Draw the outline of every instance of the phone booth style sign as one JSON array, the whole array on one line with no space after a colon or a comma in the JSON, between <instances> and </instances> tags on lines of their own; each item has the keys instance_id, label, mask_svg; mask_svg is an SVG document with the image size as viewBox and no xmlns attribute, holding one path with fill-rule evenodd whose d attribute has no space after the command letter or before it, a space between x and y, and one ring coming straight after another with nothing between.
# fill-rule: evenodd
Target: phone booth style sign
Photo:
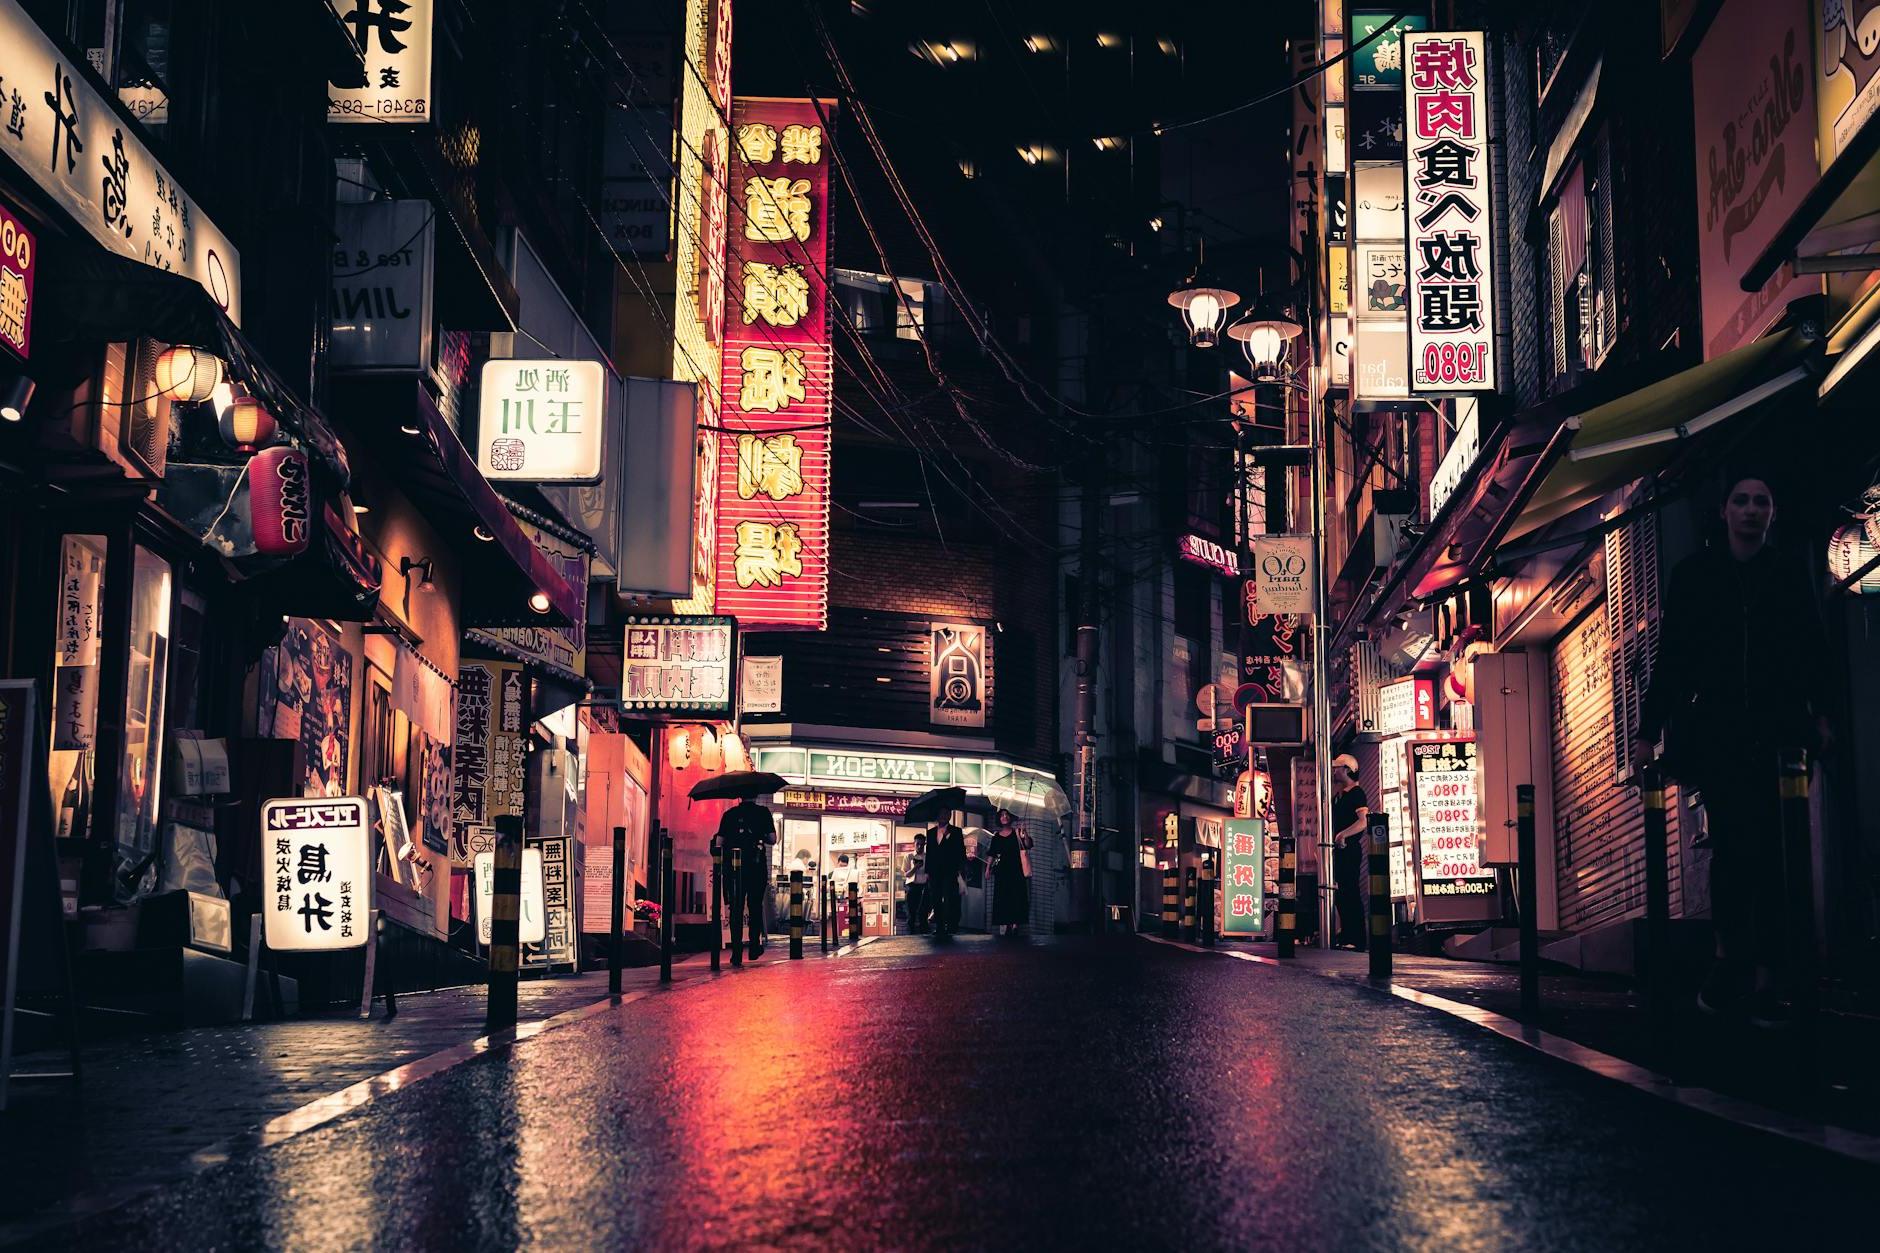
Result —
<instances>
[{"instance_id":1,"label":"phone booth style sign","mask_svg":"<svg viewBox=\"0 0 1880 1253\"><path fill-rule=\"evenodd\" d=\"M601 362L557 359L493 359L482 367L479 412L478 459L480 470L492 481L593 483L602 474L604 405L606 372Z\"/></svg>"},{"instance_id":2,"label":"phone booth style sign","mask_svg":"<svg viewBox=\"0 0 1880 1253\"><path fill-rule=\"evenodd\" d=\"M1403 57L1407 67L1406 124L1409 242L1410 366L1412 390L1421 393L1493 391L1496 386L1493 295L1494 269L1486 57L1482 33L1410 31L1403 36Z\"/></svg>"},{"instance_id":3,"label":"phone booth style sign","mask_svg":"<svg viewBox=\"0 0 1880 1253\"><path fill-rule=\"evenodd\" d=\"M362 947L370 937L371 884L370 821L366 801L360 797L268 799L261 809L262 837L270 890L265 895L265 943L275 951L326 951Z\"/></svg>"}]
</instances>

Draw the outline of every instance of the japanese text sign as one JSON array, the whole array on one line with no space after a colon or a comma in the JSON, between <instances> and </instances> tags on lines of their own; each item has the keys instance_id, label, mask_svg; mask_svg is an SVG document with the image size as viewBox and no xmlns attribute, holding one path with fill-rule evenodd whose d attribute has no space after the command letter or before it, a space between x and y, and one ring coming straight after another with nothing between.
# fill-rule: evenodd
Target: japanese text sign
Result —
<instances>
[{"instance_id":1,"label":"japanese text sign","mask_svg":"<svg viewBox=\"0 0 1880 1253\"><path fill-rule=\"evenodd\" d=\"M15 0L0 2L0 149L105 248L158 268L183 274L203 286L233 322L240 322L240 263L236 250L138 138L138 132L91 85L81 68L65 55Z\"/></svg>"},{"instance_id":2,"label":"japanese text sign","mask_svg":"<svg viewBox=\"0 0 1880 1253\"><path fill-rule=\"evenodd\" d=\"M452 862L458 865L469 865L472 856L490 843L496 817L523 815L525 784L524 672L520 664L488 660L465 661L459 665L455 734L452 758Z\"/></svg>"},{"instance_id":3,"label":"japanese text sign","mask_svg":"<svg viewBox=\"0 0 1880 1253\"><path fill-rule=\"evenodd\" d=\"M1493 296L1494 256L1486 56L1481 32L1411 32L1405 33L1408 248L1411 388L1418 392L1493 391L1496 386Z\"/></svg>"},{"instance_id":4,"label":"japanese text sign","mask_svg":"<svg viewBox=\"0 0 1880 1253\"><path fill-rule=\"evenodd\" d=\"M1236 818L1226 820L1221 876L1222 933L1232 935L1261 934L1264 930L1264 888L1263 871L1265 818Z\"/></svg>"},{"instance_id":5,"label":"japanese text sign","mask_svg":"<svg viewBox=\"0 0 1880 1253\"><path fill-rule=\"evenodd\" d=\"M715 608L749 626L821 630L826 626L832 360L827 286L830 152L822 114L813 100L739 99L734 103L726 259L727 304L722 349L722 433L719 453Z\"/></svg>"},{"instance_id":6,"label":"japanese text sign","mask_svg":"<svg viewBox=\"0 0 1880 1253\"><path fill-rule=\"evenodd\" d=\"M261 811L264 875L265 943L274 951L325 951L362 947L371 938L370 919L373 874L369 810L363 797L330 798L274 799L263 802Z\"/></svg>"},{"instance_id":7,"label":"japanese text sign","mask_svg":"<svg viewBox=\"0 0 1880 1253\"><path fill-rule=\"evenodd\" d=\"M23 358L30 356L31 312L36 244L33 234L5 206L0 206L0 342Z\"/></svg>"},{"instance_id":8,"label":"japanese text sign","mask_svg":"<svg viewBox=\"0 0 1880 1253\"><path fill-rule=\"evenodd\" d=\"M692 716L731 715L733 707L732 678L736 655L734 622L724 616L661 617L629 617L625 623L620 698L625 709L644 711L680 711Z\"/></svg>"},{"instance_id":9,"label":"japanese text sign","mask_svg":"<svg viewBox=\"0 0 1880 1253\"><path fill-rule=\"evenodd\" d=\"M574 964L576 943L575 910L572 896L574 871L571 853L573 841L566 835L533 838L525 847L525 860L530 851L538 854L540 903L540 940L524 940L523 968L540 969ZM525 865L525 899L528 891Z\"/></svg>"},{"instance_id":10,"label":"japanese text sign","mask_svg":"<svg viewBox=\"0 0 1880 1253\"><path fill-rule=\"evenodd\" d=\"M361 88L328 87L328 121L345 123L428 123L431 119L431 87L433 0L337 0L334 7L365 58L366 84Z\"/></svg>"},{"instance_id":11,"label":"japanese text sign","mask_svg":"<svg viewBox=\"0 0 1880 1253\"><path fill-rule=\"evenodd\" d=\"M1377 726L1372 729L1383 736L1435 728L1434 683L1429 678L1408 677L1394 682L1380 685L1378 689Z\"/></svg>"},{"instance_id":12,"label":"japanese text sign","mask_svg":"<svg viewBox=\"0 0 1880 1253\"><path fill-rule=\"evenodd\" d=\"M518 941L524 945L542 945L547 932L544 899L543 851L540 846L527 846L522 851L518 916ZM493 932L494 852L480 852L475 856L474 873L476 888L475 916L478 932L478 942L486 947L490 945Z\"/></svg>"},{"instance_id":13,"label":"japanese text sign","mask_svg":"<svg viewBox=\"0 0 1880 1253\"><path fill-rule=\"evenodd\" d=\"M1459 911L1442 907L1455 897L1493 903L1496 893L1496 870L1481 864L1481 826L1474 740L1453 738L1410 743L1411 788L1417 831L1417 866L1426 915L1432 922L1470 916L1466 905Z\"/></svg>"},{"instance_id":14,"label":"japanese text sign","mask_svg":"<svg viewBox=\"0 0 1880 1253\"><path fill-rule=\"evenodd\" d=\"M601 362L557 359L491 359L482 366L479 412L478 463L488 479L530 482L592 482L601 478L603 459L603 409L606 392L606 371Z\"/></svg>"}]
</instances>

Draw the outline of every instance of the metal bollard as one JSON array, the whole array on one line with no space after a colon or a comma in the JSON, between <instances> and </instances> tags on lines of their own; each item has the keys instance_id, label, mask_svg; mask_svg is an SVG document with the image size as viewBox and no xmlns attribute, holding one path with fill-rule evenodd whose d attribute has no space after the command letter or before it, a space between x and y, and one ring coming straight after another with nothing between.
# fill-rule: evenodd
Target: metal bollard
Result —
<instances>
[{"instance_id":1,"label":"metal bollard","mask_svg":"<svg viewBox=\"0 0 1880 1253\"><path fill-rule=\"evenodd\" d=\"M790 873L790 932L789 955L791 959L802 959L804 955L803 948L803 937L805 926L805 907L803 873L800 869L793 869Z\"/></svg>"},{"instance_id":2,"label":"metal bollard","mask_svg":"<svg viewBox=\"0 0 1880 1253\"><path fill-rule=\"evenodd\" d=\"M1179 938L1180 924L1180 873L1178 868L1165 868L1163 877L1162 905L1160 915L1162 937L1170 939Z\"/></svg>"},{"instance_id":3,"label":"metal bollard","mask_svg":"<svg viewBox=\"0 0 1880 1253\"><path fill-rule=\"evenodd\" d=\"M1288 835L1278 837L1279 851L1277 919L1276 926L1276 956L1280 958L1293 958L1297 919L1296 837Z\"/></svg>"},{"instance_id":4,"label":"metal bollard","mask_svg":"<svg viewBox=\"0 0 1880 1253\"><path fill-rule=\"evenodd\" d=\"M863 923L858 883L851 881L848 885L848 905L849 937L851 943L859 943L863 934Z\"/></svg>"},{"instance_id":5,"label":"metal bollard","mask_svg":"<svg viewBox=\"0 0 1880 1253\"><path fill-rule=\"evenodd\" d=\"M660 849L662 865L661 882L661 949L660 982L671 983L674 920L676 901L676 874L673 851L673 840L666 828L660 827Z\"/></svg>"},{"instance_id":6,"label":"metal bollard","mask_svg":"<svg viewBox=\"0 0 1880 1253\"><path fill-rule=\"evenodd\" d=\"M613 878L611 886L609 962L609 993L616 996L621 994L623 951L622 933L625 925L624 908L626 877L625 869L626 831L625 826L615 826L613 830L612 848L613 856Z\"/></svg>"},{"instance_id":7,"label":"metal bollard","mask_svg":"<svg viewBox=\"0 0 1880 1253\"><path fill-rule=\"evenodd\" d=\"M1389 820L1386 814L1369 815L1367 831L1369 870L1369 912L1370 924L1369 947L1369 974L1371 978L1388 979L1392 972L1391 930L1392 926L1392 904L1389 887Z\"/></svg>"},{"instance_id":8,"label":"metal bollard","mask_svg":"<svg viewBox=\"0 0 1880 1253\"><path fill-rule=\"evenodd\" d=\"M1530 1023L1537 1020L1540 1010L1537 847L1535 823L1535 787L1531 784L1521 784L1516 787L1517 804L1519 947L1520 1008L1522 1018ZM1657 795L1660 824L1663 820L1663 794L1661 789ZM1652 964L1657 965L1655 948ZM1651 824L1647 819L1648 839ZM1648 793L1647 808L1652 804Z\"/></svg>"},{"instance_id":9,"label":"metal bollard","mask_svg":"<svg viewBox=\"0 0 1880 1253\"><path fill-rule=\"evenodd\" d=\"M722 910L723 884L722 869L723 849L720 841L715 836L711 842L711 920L712 934L710 948L710 970L715 973L721 970L721 951L724 945Z\"/></svg>"},{"instance_id":10,"label":"metal bollard","mask_svg":"<svg viewBox=\"0 0 1880 1253\"><path fill-rule=\"evenodd\" d=\"M830 884L828 875L818 875L819 937L821 951L826 953L829 949L832 932L832 919L830 905Z\"/></svg>"},{"instance_id":11,"label":"metal bollard","mask_svg":"<svg viewBox=\"0 0 1880 1253\"><path fill-rule=\"evenodd\" d=\"M1665 1024L1669 1008L1669 890L1666 799L1662 778L1656 765L1645 765L1639 771L1644 824L1644 856L1646 940L1645 988L1648 1012L1656 1032Z\"/></svg>"},{"instance_id":12,"label":"metal bollard","mask_svg":"<svg viewBox=\"0 0 1880 1253\"><path fill-rule=\"evenodd\" d=\"M517 1019L517 994L519 959L519 916L523 833L521 816L502 816L495 819L496 837L493 852L491 918L491 933L488 956L486 1031L492 1032L515 1027Z\"/></svg>"},{"instance_id":13,"label":"metal bollard","mask_svg":"<svg viewBox=\"0 0 1880 1253\"><path fill-rule=\"evenodd\" d=\"M730 912L730 939L731 965L735 968L741 968L744 961L744 936L746 923L741 920L741 914L748 906L748 899L744 892L742 850L734 846L729 851L729 871L728 876L729 890L733 895L733 906Z\"/></svg>"},{"instance_id":14,"label":"metal bollard","mask_svg":"<svg viewBox=\"0 0 1880 1253\"><path fill-rule=\"evenodd\" d=\"M1200 900L1198 905L1201 945L1211 947L1216 945L1215 907L1216 891L1216 864L1211 856L1203 859L1200 871Z\"/></svg>"}]
</instances>

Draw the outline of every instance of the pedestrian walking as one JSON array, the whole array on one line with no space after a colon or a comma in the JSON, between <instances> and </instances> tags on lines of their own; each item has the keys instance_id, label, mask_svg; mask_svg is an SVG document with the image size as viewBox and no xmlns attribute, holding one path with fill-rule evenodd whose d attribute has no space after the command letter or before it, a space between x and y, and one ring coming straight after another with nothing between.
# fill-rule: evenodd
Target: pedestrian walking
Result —
<instances>
[{"instance_id":1,"label":"pedestrian walking","mask_svg":"<svg viewBox=\"0 0 1880 1253\"><path fill-rule=\"evenodd\" d=\"M931 893L935 936L950 937L957 933L961 913L960 882L966 860L964 834L958 826L946 820L937 827L935 839L930 848L928 863L929 878L928 886Z\"/></svg>"},{"instance_id":2,"label":"pedestrian walking","mask_svg":"<svg viewBox=\"0 0 1880 1253\"><path fill-rule=\"evenodd\" d=\"M1335 945L1363 950L1366 946L1367 927L1363 905L1362 884L1366 874L1364 841L1368 815L1368 799L1358 782L1359 764L1351 754L1341 754L1333 760L1332 836L1335 882L1335 901L1338 928Z\"/></svg>"},{"instance_id":3,"label":"pedestrian walking","mask_svg":"<svg viewBox=\"0 0 1880 1253\"><path fill-rule=\"evenodd\" d=\"M1697 997L1700 1009L1716 1015L1746 1009L1752 1022L1769 1028L1786 1024L1793 987L1788 945L1813 943L1813 937L1791 934L1779 869L1788 861L1773 844L1789 834L1781 830L1777 756L1783 750L1827 751L1833 741L1825 712L1827 642L1817 590L1806 569L1769 543L1776 502L1766 479L1734 475L1719 509L1722 533L1674 568L1666 585L1658 648L1640 718L1637 760L1651 764L1663 737L1662 771L1701 795L1708 835L1715 961Z\"/></svg>"},{"instance_id":4,"label":"pedestrian walking","mask_svg":"<svg viewBox=\"0 0 1880 1253\"><path fill-rule=\"evenodd\" d=\"M994 924L1004 936L1016 935L1020 926L1029 922L1030 874L1029 852L1033 843L1008 810L1000 809L997 815L998 827L989 844L993 873L994 903Z\"/></svg>"},{"instance_id":5,"label":"pedestrian walking","mask_svg":"<svg viewBox=\"0 0 1880 1253\"><path fill-rule=\"evenodd\" d=\"M769 811L749 797L725 812L717 832L724 858L720 877L725 893L725 912L731 935L736 938L743 923L741 916L748 915L748 956L754 960L762 955L765 930L765 899L768 894L769 848L777 839L773 818ZM734 877L731 868L733 850L739 854L740 871Z\"/></svg>"},{"instance_id":6,"label":"pedestrian walking","mask_svg":"<svg viewBox=\"0 0 1880 1253\"><path fill-rule=\"evenodd\" d=\"M910 934L920 934L926 930L926 914L930 906L926 898L929 879L927 844L927 834L918 832L914 838L914 849L907 859L903 872L907 917Z\"/></svg>"}]
</instances>

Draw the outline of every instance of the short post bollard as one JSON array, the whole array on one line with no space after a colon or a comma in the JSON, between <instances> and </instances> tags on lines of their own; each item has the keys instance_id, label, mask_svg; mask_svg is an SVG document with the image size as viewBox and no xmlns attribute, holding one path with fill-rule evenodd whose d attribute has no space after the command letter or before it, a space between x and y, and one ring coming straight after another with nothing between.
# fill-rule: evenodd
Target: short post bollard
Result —
<instances>
[{"instance_id":1,"label":"short post bollard","mask_svg":"<svg viewBox=\"0 0 1880 1253\"><path fill-rule=\"evenodd\" d=\"M863 934L863 922L858 883L851 881L848 885L848 909L849 937L851 944L859 943Z\"/></svg>"},{"instance_id":2,"label":"short post bollard","mask_svg":"<svg viewBox=\"0 0 1880 1253\"><path fill-rule=\"evenodd\" d=\"M805 907L803 873L800 869L792 869L790 873L790 910L789 955L791 959L802 959L804 955L803 946L803 937L805 925Z\"/></svg>"},{"instance_id":3,"label":"short post bollard","mask_svg":"<svg viewBox=\"0 0 1880 1253\"><path fill-rule=\"evenodd\" d=\"M1281 959L1293 958L1297 923L1296 836L1283 835L1277 838L1280 850L1277 883L1278 894L1276 932L1276 955Z\"/></svg>"},{"instance_id":4,"label":"short post bollard","mask_svg":"<svg viewBox=\"0 0 1880 1253\"><path fill-rule=\"evenodd\" d=\"M673 839L663 825L660 829L661 883L661 949L660 982L670 984L672 977L674 915L676 907L676 874L673 851Z\"/></svg>"},{"instance_id":5,"label":"short post bollard","mask_svg":"<svg viewBox=\"0 0 1880 1253\"><path fill-rule=\"evenodd\" d=\"M827 875L818 875L819 938L821 951L826 953L830 946L832 921L830 906L829 879Z\"/></svg>"},{"instance_id":6,"label":"short post bollard","mask_svg":"<svg viewBox=\"0 0 1880 1253\"><path fill-rule=\"evenodd\" d=\"M489 944L486 1031L493 1032L515 1027L517 1019L517 993L519 962L519 917L522 855L522 817L505 815L495 820L496 836L492 859L491 930Z\"/></svg>"},{"instance_id":7,"label":"short post bollard","mask_svg":"<svg viewBox=\"0 0 1880 1253\"><path fill-rule=\"evenodd\" d=\"M1180 873L1178 868L1165 868L1163 875L1162 907L1160 913L1162 937L1169 939L1178 939L1180 931Z\"/></svg>"},{"instance_id":8,"label":"short post bollard","mask_svg":"<svg viewBox=\"0 0 1880 1253\"><path fill-rule=\"evenodd\" d=\"M723 887L722 863L723 859L723 846L715 836L711 842L711 917L710 970L715 973L721 970L721 951L724 945L722 909Z\"/></svg>"},{"instance_id":9,"label":"short post bollard","mask_svg":"<svg viewBox=\"0 0 1880 1253\"><path fill-rule=\"evenodd\" d=\"M732 906L730 912L730 961L733 968L741 968L744 962L744 927L740 915L748 906L744 885L742 849L734 846L729 851L728 890L732 895Z\"/></svg>"},{"instance_id":10,"label":"short post bollard","mask_svg":"<svg viewBox=\"0 0 1880 1253\"><path fill-rule=\"evenodd\" d=\"M1519 784L1516 789L1517 809L1519 944L1520 1011L1524 1021L1536 1022L1540 1011L1537 845L1535 823L1535 787L1531 784ZM1661 825L1663 820L1663 794L1661 789L1657 795ZM1653 948L1652 963L1657 966L1657 949ZM1648 836L1651 823L1647 818ZM1647 807L1651 804L1648 794Z\"/></svg>"},{"instance_id":11,"label":"short post bollard","mask_svg":"<svg viewBox=\"0 0 1880 1253\"><path fill-rule=\"evenodd\" d=\"M1369 816L1367 829L1369 862L1369 976L1376 979L1388 979L1392 972L1391 932L1392 902L1389 887L1389 820L1387 815L1374 813Z\"/></svg>"},{"instance_id":12,"label":"short post bollard","mask_svg":"<svg viewBox=\"0 0 1880 1253\"><path fill-rule=\"evenodd\" d=\"M1198 905L1201 942L1203 946L1212 947L1216 945L1215 907L1217 878L1216 864L1211 853L1203 857L1200 872L1201 898Z\"/></svg>"},{"instance_id":13,"label":"short post bollard","mask_svg":"<svg viewBox=\"0 0 1880 1253\"><path fill-rule=\"evenodd\" d=\"M625 924L625 899L626 877L625 869L626 831L625 826L615 826L612 837L612 879L610 896L609 995L619 996L622 990L623 932Z\"/></svg>"}]
</instances>

